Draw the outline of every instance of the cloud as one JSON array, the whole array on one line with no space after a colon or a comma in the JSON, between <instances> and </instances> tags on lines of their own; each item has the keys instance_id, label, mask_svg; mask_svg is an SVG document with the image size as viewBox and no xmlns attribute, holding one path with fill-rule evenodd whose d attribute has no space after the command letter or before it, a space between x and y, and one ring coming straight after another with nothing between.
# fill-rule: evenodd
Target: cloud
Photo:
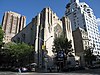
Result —
<instances>
[{"instance_id":1,"label":"cloud","mask_svg":"<svg viewBox=\"0 0 100 75\"><path fill-rule=\"evenodd\" d=\"M98 19L96 21L98 26L100 26L100 18L96 18Z\"/></svg>"}]
</instances>

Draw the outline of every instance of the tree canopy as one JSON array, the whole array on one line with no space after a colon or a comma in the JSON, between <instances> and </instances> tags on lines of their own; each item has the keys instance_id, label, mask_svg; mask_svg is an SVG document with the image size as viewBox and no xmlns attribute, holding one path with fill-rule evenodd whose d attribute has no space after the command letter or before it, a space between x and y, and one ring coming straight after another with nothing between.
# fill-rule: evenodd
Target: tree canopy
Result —
<instances>
[{"instance_id":1,"label":"tree canopy","mask_svg":"<svg viewBox=\"0 0 100 75\"><path fill-rule=\"evenodd\" d=\"M2 28L0 24L0 47L2 45L3 41L4 34Z\"/></svg>"},{"instance_id":2,"label":"tree canopy","mask_svg":"<svg viewBox=\"0 0 100 75\"><path fill-rule=\"evenodd\" d=\"M90 50L92 49L90 48L84 51L84 53L85 63L86 61L87 65L92 65L92 61L95 61L96 60L96 56L92 54L94 53Z\"/></svg>"},{"instance_id":3,"label":"tree canopy","mask_svg":"<svg viewBox=\"0 0 100 75\"><path fill-rule=\"evenodd\" d=\"M7 49L8 52L5 53L11 54L17 57L24 55L26 55L30 53L32 50L33 52L33 46L30 46L24 43L18 43L18 44L11 42L12 43L8 43L4 45L4 48Z\"/></svg>"},{"instance_id":4,"label":"tree canopy","mask_svg":"<svg viewBox=\"0 0 100 75\"><path fill-rule=\"evenodd\" d=\"M56 64L60 69L61 71L66 65L67 61L67 57L69 53L70 53L71 56L69 57L73 56L71 53L73 51L71 43L71 39L69 42L67 38L62 35L60 37L56 37L54 40L53 50L52 50L55 56L54 59L54 64Z\"/></svg>"},{"instance_id":5,"label":"tree canopy","mask_svg":"<svg viewBox=\"0 0 100 75\"><path fill-rule=\"evenodd\" d=\"M59 37L57 37L54 39L53 52L56 53L60 50L64 51L66 55L70 52L72 51L71 47L72 49L71 40L69 42L67 38L62 35Z\"/></svg>"},{"instance_id":6,"label":"tree canopy","mask_svg":"<svg viewBox=\"0 0 100 75\"><path fill-rule=\"evenodd\" d=\"M4 60L3 60L7 64L9 63L14 66L15 65L15 66L19 66L20 65L20 66L23 66L25 64L31 63L31 61L29 59L33 58L34 59L33 55L34 55L34 49L33 46L30 46L24 43L18 43L18 44L11 42L4 45L4 49L2 50L2 55L4 55L4 57L3 57ZM9 59L9 60L5 61L6 59ZM18 65L17 63L19 63ZM32 60L32 61L34 61ZM31 56L32 56L32 57ZM26 62L25 61L26 61ZM24 62L25 62L25 63Z\"/></svg>"}]
</instances>

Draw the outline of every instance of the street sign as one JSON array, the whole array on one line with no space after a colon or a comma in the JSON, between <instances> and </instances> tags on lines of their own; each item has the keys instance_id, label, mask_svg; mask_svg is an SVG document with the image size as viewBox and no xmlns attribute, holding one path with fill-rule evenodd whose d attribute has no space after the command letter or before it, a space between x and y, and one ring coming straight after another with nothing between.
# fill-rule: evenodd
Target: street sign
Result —
<instances>
[{"instance_id":1,"label":"street sign","mask_svg":"<svg viewBox=\"0 0 100 75\"><path fill-rule=\"evenodd\" d=\"M46 46L44 45L42 45L42 49L45 50L46 48Z\"/></svg>"},{"instance_id":2,"label":"street sign","mask_svg":"<svg viewBox=\"0 0 100 75\"><path fill-rule=\"evenodd\" d=\"M60 52L59 50L57 56L59 61L62 61L64 58L64 51L60 50Z\"/></svg>"}]
</instances>

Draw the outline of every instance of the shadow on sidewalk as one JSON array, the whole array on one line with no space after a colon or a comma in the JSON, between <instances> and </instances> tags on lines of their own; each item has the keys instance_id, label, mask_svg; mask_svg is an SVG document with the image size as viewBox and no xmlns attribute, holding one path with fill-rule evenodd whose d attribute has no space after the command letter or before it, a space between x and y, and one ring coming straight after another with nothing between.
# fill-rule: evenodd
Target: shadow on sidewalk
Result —
<instances>
[{"instance_id":1,"label":"shadow on sidewalk","mask_svg":"<svg viewBox=\"0 0 100 75\"><path fill-rule=\"evenodd\" d=\"M100 68L98 69L90 69L80 70L67 72L65 73L73 73L86 74L91 74L96 75L100 75Z\"/></svg>"},{"instance_id":2,"label":"shadow on sidewalk","mask_svg":"<svg viewBox=\"0 0 100 75\"><path fill-rule=\"evenodd\" d=\"M58 71L60 72L55 71L47 72L36 72L39 73L67 73L65 74L70 73L77 73L81 75L82 74L91 74L96 75L100 75L100 68L98 69L88 69L82 70L70 71L64 72Z\"/></svg>"}]
</instances>

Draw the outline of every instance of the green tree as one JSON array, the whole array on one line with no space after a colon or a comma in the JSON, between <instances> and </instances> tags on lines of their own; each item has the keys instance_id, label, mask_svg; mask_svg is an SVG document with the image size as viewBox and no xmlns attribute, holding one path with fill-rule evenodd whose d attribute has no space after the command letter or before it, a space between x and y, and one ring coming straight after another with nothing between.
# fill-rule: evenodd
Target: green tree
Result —
<instances>
[{"instance_id":1,"label":"green tree","mask_svg":"<svg viewBox=\"0 0 100 75\"><path fill-rule=\"evenodd\" d=\"M55 55L55 59L54 57L55 62L58 66L62 64L64 65L60 66L63 68L65 64L66 66L66 62L68 54L68 53L73 51L71 43L71 41L68 41L68 39L62 35L60 37L56 37L54 40L53 50L52 50ZM59 64L58 61L59 56L59 52L62 52L63 56L62 60L63 59L62 61L64 62Z\"/></svg>"},{"instance_id":2,"label":"green tree","mask_svg":"<svg viewBox=\"0 0 100 75\"><path fill-rule=\"evenodd\" d=\"M3 39L4 35L1 24L0 27L0 62L1 64L2 54L1 56L2 50L3 49L1 49L3 45Z\"/></svg>"},{"instance_id":3,"label":"green tree","mask_svg":"<svg viewBox=\"0 0 100 75\"><path fill-rule=\"evenodd\" d=\"M34 55L33 57L34 53L34 49L33 46L30 46L24 43L17 43L19 44L14 43L10 42L12 43L8 43L4 45L3 55L5 56L3 61L4 61L8 67L8 65L13 66L23 66L27 64L32 63L34 59ZM30 60L31 59L33 60ZM7 61L5 61L5 60L6 60Z\"/></svg>"},{"instance_id":4,"label":"green tree","mask_svg":"<svg viewBox=\"0 0 100 75\"><path fill-rule=\"evenodd\" d=\"M71 47L72 49L71 40L69 42L67 38L62 35L63 36L58 37L57 36L54 40L53 52L56 53L60 50L64 51L66 55L70 52L72 51Z\"/></svg>"},{"instance_id":5,"label":"green tree","mask_svg":"<svg viewBox=\"0 0 100 75\"><path fill-rule=\"evenodd\" d=\"M0 26L0 50L1 48L3 43L3 39L4 35L1 25Z\"/></svg>"},{"instance_id":6,"label":"green tree","mask_svg":"<svg viewBox=\"0 0 100 75\"><path fill-rule=\"evenodd\" d=\"M84 56L86 64L87 65L92 65L92 61L95 61L96 60L96 56L92 54L94 53L90 50L92 49L90 48L84 51Z\"/></svg>"}]
</instances>

